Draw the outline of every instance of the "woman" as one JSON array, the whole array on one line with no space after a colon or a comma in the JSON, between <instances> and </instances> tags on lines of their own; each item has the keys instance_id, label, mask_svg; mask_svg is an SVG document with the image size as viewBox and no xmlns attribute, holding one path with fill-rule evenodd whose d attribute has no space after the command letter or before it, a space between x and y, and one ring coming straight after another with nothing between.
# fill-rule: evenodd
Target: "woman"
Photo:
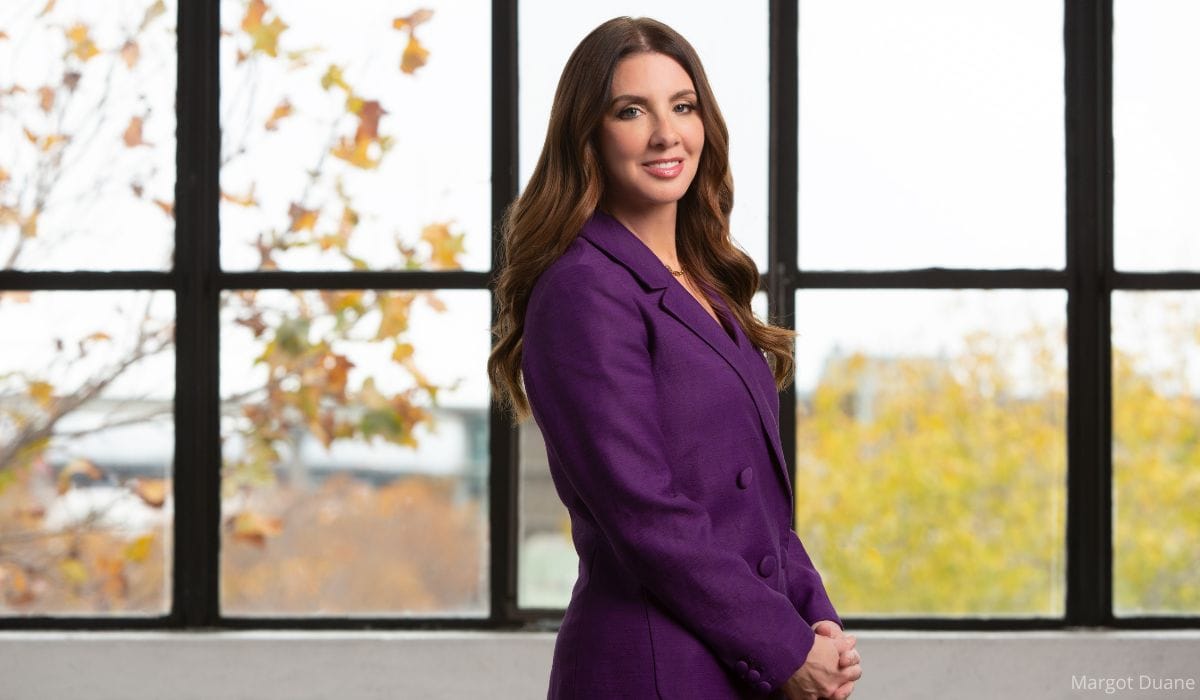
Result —
<instances>
[{"instance_id":1,"label":"woman","mask_svg":"<svg viewBox=\"0 0 1200 700\"><path fill-rule=\"evenodd\" d=\"M501 313L489 366L494 389L513 405L517 420L532 413L543 435L555 488L569 512L580 571L555 644L548 698L847 698L861 672L854 637L846 635L816 571L791 526L793 497L779 440L777 383L788 381L793 332L758 323L749 307L759 279L754 261L732 245L728 227L732 196L725 125L694 48L668 26L650 19L621 17L601 24L573 52L560 77L543 150L527 188L505 214L505 265L496 287ZM776 358L774 374L762 350Z\"/></svg>"}]
</instances>

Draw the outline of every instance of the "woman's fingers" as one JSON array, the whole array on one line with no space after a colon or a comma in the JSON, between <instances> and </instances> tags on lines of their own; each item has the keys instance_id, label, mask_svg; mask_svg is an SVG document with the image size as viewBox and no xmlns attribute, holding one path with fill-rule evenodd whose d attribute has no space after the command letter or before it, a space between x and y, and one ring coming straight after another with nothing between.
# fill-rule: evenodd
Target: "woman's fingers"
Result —
<instances>
[{"instance_id":1,"label":"woman's fingers","mask_svg":"<svg viewBox=\"0 0 1200 700\"><path fill-rule=\"evenodd\" d=\"M855 648L844 652L839 655L839 667L842 668L861 663L861 658L860 654Z\"/></svg>"}]
</instances>

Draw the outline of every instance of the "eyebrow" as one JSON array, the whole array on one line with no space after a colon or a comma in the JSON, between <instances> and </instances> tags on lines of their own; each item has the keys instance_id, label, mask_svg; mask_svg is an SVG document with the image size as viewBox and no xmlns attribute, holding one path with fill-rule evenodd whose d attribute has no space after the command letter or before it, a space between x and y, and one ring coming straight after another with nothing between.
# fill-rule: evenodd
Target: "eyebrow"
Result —
<instances>
[{"instance_id":1,"label":"eyebrow","mask_svg":"<svg viewBox=\"0 0 1200 700\"><path fill-rule=\"evenodd\" d=\"M610 106L616 105L618 102L625 101L646 101L646 98L638 95L625 94L616 97L610 102ZM669 99L673 101L689 94L695 97L697 93L692 89L685 89L679 91L672 95Z\"/></svg>"}]
</instances>

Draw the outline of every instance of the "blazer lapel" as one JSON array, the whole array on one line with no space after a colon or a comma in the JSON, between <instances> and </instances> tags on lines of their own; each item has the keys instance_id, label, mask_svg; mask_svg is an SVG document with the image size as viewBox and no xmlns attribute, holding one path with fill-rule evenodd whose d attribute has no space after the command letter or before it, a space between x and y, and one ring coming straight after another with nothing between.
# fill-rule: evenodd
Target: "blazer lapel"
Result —
<instances>
[{"instance_id":1,"label":"blazer lapel","mask_svg":"<svg viewBox=\"0 0 1200 700\"><path fill-rule=\"evenodd\" d=\"M653 252L618 220L598 208L579 233L633 273L648 290L663 290L659 300L660 307L700 337L732 367L739 376L752 398L776 460L776 466L787 488L789 503L792 498L791 484L779 436L779 428L765 396L751 377L743 345L750 343L718 294L714 295L720 305L719 313L728 319L739 341L732 340L726 332L671 274Z\"/></svg>"}]
</instances>

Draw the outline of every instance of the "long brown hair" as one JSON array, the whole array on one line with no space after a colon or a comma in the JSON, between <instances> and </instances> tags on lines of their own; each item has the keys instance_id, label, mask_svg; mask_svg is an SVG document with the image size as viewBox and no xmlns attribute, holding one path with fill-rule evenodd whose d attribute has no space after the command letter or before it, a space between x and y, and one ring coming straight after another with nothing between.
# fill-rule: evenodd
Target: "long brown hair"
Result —
<instances>
[{"instance_id":1,"label":"long brown hair","mask_svg":"<svg viewBox=\"0 0 1200 700\"><path fill-rule=\"evenodd\" d=\"M676 240L679 263L720 293L754 344L771 358L777 387L781 388L791 381L795 331L762 323L754 316L750 304L759 284L758 269L752 258L731 243L728 218L733 205L733 185L728 156L728 131L699 58L692 46L671 27L650 18L616 17L598 26L583 39L566 62L556 89L543 148L525 190L505 211L502 222L503 258L494 289L499 315L492 330L495 340L487 365L493 393L507 406L515 423L529 415L529 403L520 380L524 316L531 289L540 274L568 248L604 197L604 175L595 138L611 97L611 83L618 61L632 53L653 52L672 57L689 74L697 93L698 111L704 127L705 141L695 179L678 203Z\"/></svg>"}]
</instances>

